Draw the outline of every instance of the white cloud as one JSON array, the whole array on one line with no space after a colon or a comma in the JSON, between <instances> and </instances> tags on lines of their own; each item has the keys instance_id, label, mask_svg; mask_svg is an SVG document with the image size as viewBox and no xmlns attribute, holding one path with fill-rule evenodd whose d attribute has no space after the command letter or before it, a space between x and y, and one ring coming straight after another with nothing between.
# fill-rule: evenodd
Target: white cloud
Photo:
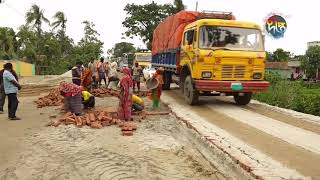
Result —
<instances>
[{"instance_id":1,"label":"white cloud","mask_svg":"<svg viewBox=\"0 0 320 180\"><path fill-rule=\"evenodd\" d=\"M109 1L93 0L89 1L81 0L76 1L66 0L5 0L5 4L0 4L0 26L7 26L16 29L21 25L25 23L24 15L33 3L37 4L45 10L45 15L50 18L58 11L65 11L68 20L67 27L67 34L73 38L77 42L83 35L83 25L80 23L84 20L88 20L92 21L96 24L96 28L101 35L101 39L105 42L105 50L110 49L116 42L123 41L121 33L125 31L121 23L125 17L125 13L123 9L126 3L137 3L142 4L150 2L152 0L127 0ZM320 24L315 20L318 15L318 4L316 0L294 1L284 0L280 1L276 0L261 1L251 0L223 0L198 0L199 3L198 10L206 10L231 11L236 15L237 19L256 23L262 26L264 18L271 12L280 12L285 15L289 15L288 24L288 28L284 38L280 40L274 40L270 38L266 38L266 49L271 51L277 48L283 48L297 54L302 54L306 51L307 41L320 40L319 28ZM189 10L194 10L196 2L195 0L183 0ZM137 46L141 46L144 44L137 38L128 41L132 42ZM157 3L172 3L174 0L158 0Z\"/></svg>"}]
</instances>

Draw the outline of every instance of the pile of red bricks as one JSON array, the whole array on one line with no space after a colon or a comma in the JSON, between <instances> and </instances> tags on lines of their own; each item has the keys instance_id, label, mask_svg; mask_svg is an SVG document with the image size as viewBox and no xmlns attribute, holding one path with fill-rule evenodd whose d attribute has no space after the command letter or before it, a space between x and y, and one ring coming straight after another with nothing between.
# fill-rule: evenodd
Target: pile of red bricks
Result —
<instances>
[{"instance_id":1,"label":"pile of red bricks","mask_svg":"<svg viewBox=\"0 0 320 180\"><path fill-rule=\"evenodd\" d=\"M91 93L96 97L106 97L119 96L119 91L111 89L105 88L96 88L98 89L93 89Z\"/></svg>"},{"instance_id":2,"label":"pile of red bricks","mask_svg":"<svg viewBox=\"0 0 320 180\"><path fill-rule=\"evenodd\" d=\"M41 108L47 106L59 106L63 104L64 97L60 95L59 89L57 87L56 89L52 89L49 93L49 94L43 97L41 97L36 101L34 102L36 103L38 108Z\"/></svg>"},{"instance_id":3,"label":"pile of red bricks","mask_svg":"<svg viewBox=\"0 0 320 180\"><path fill-rule=\"evenodd\" d=\"M80 128L84 126L88 126L92 128L99 129L100 129L107 126L116 125L120 127L124 136L132 136L134 131L137 129L137 125L133 122L125 122L117 118L116 119L115 111L111 108L107 108L103 109L91 111L86 112L85 114L81 116L77 116L74 114L70 113L70 112L65 114L61 117L52 121L47 125L57 127L60 125L68 125L72 124Z\"/></svg>"},{"instance_id":4,"label":"pile of red bricks","mask_svg":"<svg viewBox=\"0 0 320 180\"><path fill-rule=\"evenodd\" d=\"M117 96L115 97L119 96L120 92L119 90L115 90L107 88L96 88L98 89L93 89L91 93L96 97L108 97ZM140 97L145 97L150 95L150 92L146 91L141 91L139 92L133 93Z\"/></svg>"}]
</instances>

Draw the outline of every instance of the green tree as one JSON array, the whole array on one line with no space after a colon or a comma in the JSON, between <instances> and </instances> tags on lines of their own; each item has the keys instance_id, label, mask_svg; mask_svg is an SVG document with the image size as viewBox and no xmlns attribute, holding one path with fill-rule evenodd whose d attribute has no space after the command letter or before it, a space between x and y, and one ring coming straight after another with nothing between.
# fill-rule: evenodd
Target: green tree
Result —
<instances>
[{"instance_id":1,"label":"green tree","mask_svg":"<svg viewBox=\"0 0 320 180\"><path fill-rule=\"evenodd\" d=\"M99 58L103 51L102 49L103 47L103 43L99 38L100 34L94 29L95 25L93 22L85 21L82 23L85 25L84 30L84 36L79 42L77 47L75 47L75 59L80 60L81 60L85 63L89 62L91 59L95 59Z\"/></svg>"},{"instance_id":2,"label":"green tree","mask_svg":"<svg viewBox=\"0 0 320 180\"><path fill-rule=\"evenodd\" d=\"M26 13L26 17L27 25L32 24L33 24L33 27L35 27L37 31L38 36L40 37L42 30L41 25L42 27L42 22L44 22L50 24L49 20L44 16L44 11L38 6L34 4L35 5L32 5L31 9Z\"/></svg>"},{"instance_id":3,"label":"green tree","mask_svg":"<svg viewBox=\"0 0 320 180\"><path fill-rule=\"evenodd\" d=\"M316 76L317 70L320 69L320 46L310 46L306 52L306 55L301 58L302 64L302 65L306 70L308 78L315 78Z\"/></svg>"},{"instance_id":4,"label":"green tree","mask_svg":"<svg viewBox=\"0 0 320 180\"><path fill-rule=\"evenodd\" d=\"M25 57L26 57L29 62L32 63L33 63L36 57L36 51L37 37L36 33L31 30L30 27L26 26L27 25L23 25L19 27L19 32L18 30L17 36L18 42L17 40L18 46L17 53L20 58Z\"/></svg>"},{"instance_id":5,"label":"green tree","mask_svg":"<svg viewBox=\"0 0 320 180\"><path fill-rule=\"evenodd\" d=\"M15 33L13 29L11 28L4 27L0 27L0 58L7 59L12 59L15 55L15 43L16 45Z\"/></svg>"},{"instance_id":6,"label":"green tree","mask_svg":"<svg viewBox=\"0 0 320 180\"><path fill-rule=\"evenodd\" d=\"M114 56L112 57L122 57L124 53L134 53L136 50L132 43L122 42L118 43L116 43L112 49L108 51Z\"/></svg>"},{"instance_id":7,"label":"green tree","mask_svg":"<svg viewBox=\"0 0 320 180\"><path fill-rule=\"evenodd\" d=\"M58 11L53 17L55 20L51 25L53 28L54 29L58 28L60 26L62 31L65 32L66 28L66 24L67 20L64 13L60 11Z\"/></svg>"},{"instance_id":8,"label":"green tree","mask_svg":"<svg viewBox=\"0 0 320 180\"><path fill-rule=\"evenodd\" d=\"M123 34L128 37L133 38L133 36L139 36L142 40L147 45L148 49L151 49L153 36L153 32L157 25L165 18L173 14L184 7L183 7L182 1L175 1L179 7L176 7L170 4L159 5L152 1L151 3L143 5L129 4L125 5L124 11L126 11L127 15L126 19L122 23L128 30Z\"/></svg>"},{"instance_id":9,"label":"green tree","mask_svg":"<svg viewBox=\"0 0 320 180\"><path fill-rule=\"evenodd\" d=\"M174 1L173 5L174 3L173 12L174 14L182 10L185 10L186 6L184 5L182 0L174 0Z\"/></svg>"},{"instance_id":10,"label":"green tree","mask_svg":"<svg viewBox=\"0 0 320 180\"><path fill-rule=\"evenodd\" d=\"M275 49L277 50L273 52L273 56L272 57L274 61L279 62L288 61L290 58L290 53L289 51L285 51L281 48L277 48L279 49Z\"/></svg>"}]
</instances>

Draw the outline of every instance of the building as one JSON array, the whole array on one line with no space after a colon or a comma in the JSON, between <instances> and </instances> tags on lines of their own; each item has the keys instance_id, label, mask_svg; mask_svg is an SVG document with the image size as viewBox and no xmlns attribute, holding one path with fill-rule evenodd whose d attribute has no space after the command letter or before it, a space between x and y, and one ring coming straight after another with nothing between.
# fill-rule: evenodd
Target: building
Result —
<instances>
[{"instance_id":1,"label":"building","mask_svg":"<svg viewBox=\"0 0 320 180\"><path fill-rule=\"evenodd\" d=\"M35 66L36 65L32 64L17 60L0 60L0 69L2 69L3 65L8 62L12 63L13 64L13 68L17 73L19 77L23 77L34 76L35 74Z\"/></svg>"},{"instance_id":2,"label":"building","mask_svg":"<svg viewBox=\"0 0 320 180\"><path fill-rule=\"evenodd\" d=\"M301 68L301 62L299 61L290 61L288 62L267 62L265 66L266 72L266 74L276 74L280 76L281 78L286 79L292 79L290 78L299 79L306 79L305 70Z\"/></svg>"},{"instance_id":3,"label":"building","mask_svg":"<svg viewBox=\"0 0 320 180\"><path fill-rule=\"evenodd\" d=\"M276 74L280 76L281 78L285 79L289 78L291 74L291 70L290 67L289 67L287 62L266 62L265 67L266 74Z\"/></svg>"},{"instance_id":4,"label":"building","mask_svg":"<svg viewBox=\"0 0 320 180\"><path fill-rule=\"evenodd\" d=\"M320 41L310 41L312 42L308 42L307 45L308 48L314 46L320 46Z\"/></svg>"}]
</instances>

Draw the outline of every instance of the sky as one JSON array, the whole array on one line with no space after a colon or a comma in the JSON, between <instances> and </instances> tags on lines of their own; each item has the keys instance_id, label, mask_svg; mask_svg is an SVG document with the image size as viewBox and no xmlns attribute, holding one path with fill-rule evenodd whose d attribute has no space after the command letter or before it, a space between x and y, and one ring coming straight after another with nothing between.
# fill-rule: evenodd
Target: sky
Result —
<instances>
[{"instance_id":1,"label":"sky","mask_svg":"<svg viewBox=\"0 0 320 180\"><path fill-rule=\"evenodd\" d=\"M94 22L104 44L104 53L116 43L124 41L133 43L137 47L146 47L139 38L129 39L122 39L122 34L126 29L122 26L122 22L125 18L127 14L123 10L127 3L132 3L141 4L150 3L152 0L85 0L4 0L4 4L0 4L0 27L10 27L17 30L20 25L25 24L25 14L33 4L39 5L44 11L45 16L51 20L53 15L58 11L64 11L68 20L67 25L67 34L77 42L83 37L83 26L82 21L87 20ZM307 48L307 41L320 41L320 26L319 19L315 19L319 16L319 4L317 0L306 0L302 1L284 0L205 0L198 0L198 11L208 10L213 11L223 11L232 12L236 16L237 20L252 22L257 24L263 26L265 19L272 13L277 13L283 15L287 21L288 27L283 38L277 40L266 36L266 42L265 46L267 51L273 51L278 48L282 48L297 55L304 54ZM195 10L196 4L196 0L183 0L184 4L187 6L187 10ZM159 4L174 2L173 0L153 0ZM49 30L48 25L43 29Z\"/></svg>"}]
</instances>

